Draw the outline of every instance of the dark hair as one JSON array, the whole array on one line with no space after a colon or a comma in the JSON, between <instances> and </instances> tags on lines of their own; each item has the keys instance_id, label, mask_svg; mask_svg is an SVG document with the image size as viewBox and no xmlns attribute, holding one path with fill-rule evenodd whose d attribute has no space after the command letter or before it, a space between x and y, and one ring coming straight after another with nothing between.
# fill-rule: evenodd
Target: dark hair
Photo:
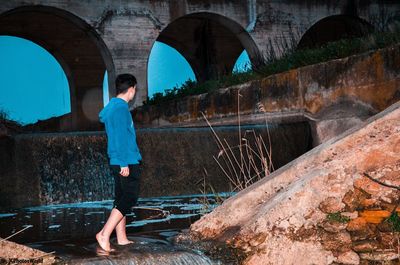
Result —
<instances>
[{"instance_id":1,"label":"dark hair","mask_svg":"<svg viewBox=\"0 0 400 265\"><path fill-rule=\"evenodd\" d=\"M130 74L121 74L119 75L118 75L115 82L116 84L116 93L117 95L123 93L125 93L130 87L134 87L137 83L136 77Z\"/></svg>"}]
</instances>

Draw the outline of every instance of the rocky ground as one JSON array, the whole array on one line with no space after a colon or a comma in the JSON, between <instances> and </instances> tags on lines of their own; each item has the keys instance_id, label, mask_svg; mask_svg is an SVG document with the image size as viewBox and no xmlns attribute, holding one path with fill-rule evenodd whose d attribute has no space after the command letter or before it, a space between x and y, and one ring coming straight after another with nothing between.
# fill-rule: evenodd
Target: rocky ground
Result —
<instances>
[{"instance_id":1,"label":"rocky ground","mask_svg":"<svg viewBox=\"0 0 400 265\"><path fill-rule=\"evenodd\" d=\"M224 202L221 206L192 225L190 232L195 240L217 240L244 251L247 257L243 263L250 264L399 264L400 217L398 217L400 197L400 192L396 187L400 186L400 102L368 120L361 125L319 146Z\"/></svg>"},{"instance_id":2,"label":"rocky ground","mask_svg":"<svg viewBox=\"0 0 400 265\"><path fill-rule=\"evenodd\" d=\"M10 241L4 240L0 238L0 264L24 264L28 265L33 264L52 264L56 262L56 259L54 255L30 248L26 246L15 243Z\"/></svg>"}]
</instances>

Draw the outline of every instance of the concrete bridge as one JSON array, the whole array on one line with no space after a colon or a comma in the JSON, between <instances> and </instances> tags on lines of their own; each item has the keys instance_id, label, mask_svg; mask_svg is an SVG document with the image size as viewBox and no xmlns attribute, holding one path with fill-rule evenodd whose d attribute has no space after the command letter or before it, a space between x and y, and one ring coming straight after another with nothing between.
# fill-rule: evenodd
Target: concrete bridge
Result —
<instances>
[{"instance_id":1,"label":"concrete bridge","mask_svg":"<svg viewBox=\"0 0 400 265\"><path fill-rule=\"evenodd\" d=\"M135 105L140 105L147 96L147 65L151 49L156 39L173 47L183 55L192 67L197 79L201 81L217 77L232 70L236 60L243 50L247 51L253 64L257 64L260 58L272 49L279 54L280 42L289 39L301 48L347 36L360 36L374 29L383 29L393 27L400 14L400 3L395 0L342 0L338 1L294 0L170 0L103 1L89 0L82 1L58 0L11 0L0 3L0 35L9 35L21 37L33 41L46 49L59 61L65 72L69 81L71 100L71 114L66 116L60 124L60 130L87 130L98 129L97 114L102 107L102 84L105 71L108 70L110 95L115 94L113 81L117 73L128 72L134 73L138 77L139 89Z\"/></svg>"}]
</instances>

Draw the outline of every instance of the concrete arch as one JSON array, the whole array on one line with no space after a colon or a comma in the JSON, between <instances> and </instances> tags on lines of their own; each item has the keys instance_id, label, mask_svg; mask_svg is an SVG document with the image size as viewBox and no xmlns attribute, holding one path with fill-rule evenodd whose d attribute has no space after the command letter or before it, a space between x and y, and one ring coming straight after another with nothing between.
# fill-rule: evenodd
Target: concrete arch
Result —
<instances>
[{"instance_id":1,"label":"concrete arch","mask_svg":"<svg viewBox=\"0 0 400 265\"><path fill-rule=\"evenodd\" d=\"M250 35L241 25L227 17L216 13L203 12L193 13L178 18L171 22L159 35L157 40L166 44L174 48L185 57L191 66L196 76L196 79L200 82L216 78L227 73L231 73L237 59L244 49L246 50L249 55L251 62L255 64L258 62L260 57L258 48Z\"/></svg>"},{"instance_id":2,"label":"concrete arch","mask_svg":"<svg viewBox=\"0 0 400 265\"><path fill-rule=\"evenodd\" d=\"M311 48L320 46L326 43L339 40L344 38L361 37L367 35L375 30L372 25L366 21L360 18L355 16L345 15L333 15L321 19L311 26L302 36L298 44L297 48L301 49L306 48Z\"/></svg>"},{"instance_id":3,"label":"concrete arch","mask_svg":"<svg viewBox=\"0 0 400 265\"><path fill-rule=\"evenodd\" d=\"M70 12L58 8L46 6L23 6L0 14L0 35L9 35L24 38L36 43L44 48L56 58L62 67L68 79L70 89L71 101L71 114L64 118L62 122L57 126L45 129L56 131L69 130L91 130L100 128L97 115L103 105L102 94L102 86L104 73L107 69L109 76L109 80L114 80L115 74L113 61L110 53L104 42L91 26L83 20ZM115 93L114 83L109 81L110 93L111 95Z\"/></svg>"}]
</instances>

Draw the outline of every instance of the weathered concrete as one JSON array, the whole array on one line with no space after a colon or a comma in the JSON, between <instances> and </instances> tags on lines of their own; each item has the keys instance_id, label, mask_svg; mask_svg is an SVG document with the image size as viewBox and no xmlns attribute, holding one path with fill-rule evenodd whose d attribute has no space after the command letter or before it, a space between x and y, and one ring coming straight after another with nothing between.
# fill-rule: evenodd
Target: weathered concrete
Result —
<instances>
[{"instance_id":1,"label":"weathered concrete","mask_svg":"<svg viewBox=\"0 0 400 265\"><path fill-rule=\"evenodd\" d=\"M244 264L333 264L368 264L360 262L393 260L393 264L397 264L399 256L396 250L397 242L396 235L386 220L396 208L400 200L400 194L396 189L385 187L365 177L363 173L369 173L372 177L390 185L399 186L400 160L399 154L400 140L400 101L359 126L317 147L229 199L211 213L205 216L191 226L191 232L196 238L219 240L247 251L249 255ZM327 215L336 212L343 216L347 216L348 220L343 223Z\"/></svg>"},{"instance_id":2,"label":"weathered concrete","mask_svg":"<svg viewBox=\"0 0 400 265\"><path fill-rule=\"evenodd\" d=\"M232 87L218 90L212 93L186 97L156 106L145 106L137 108L132 112L138 126L200 126L203 119L201 112L205 114L210 121L225 125L237 122L237 115L240 114L242 123L262 123L265 119L269 121L286 120L309 120L313 132L314 146L326 141L335 136L356 125L400 99L400 45L346 58L304 67ZM242 95L238 103L238 94Z\"/></svg>"},{"instance_id":3,"label":"weathered concrete","mask_svg":"<svg viewBox=\"0 0 400 265\"><path fill-rule=\"evenodd\" d=\"M384 109L400 99L400 44L395 46L372 52L304 67L296 69L239 85L217 90L215 92L187 97L183 99L179 99L157 106L143 106L132 111L138 126L167 126L186 125L203 120L202 111L210 121L219 120L236 116L239 112L243 120L247 119L246 115L256 115L261 113L274 114L282 114L295 112L302 113L316 119L330 118L332 110L337 118L352 112L358 116L372 115ZM242 95L238 103L238 94Z\"/></svg>"},{"instance_id":4,"label":"weathered concrete","mask_svg":"<svg viewBox=\"0 0 400 265\"><path fill-rule=\"evenodd\" d=\"M101 82L106 69L109 74L110 95L114 95L114 80L116 73L131 72L138 76L139 86L136 105L141 105L147 96L147 64L152 45L159 40L171 45L183 54L191 65L200 81L222 74L231 70L236 59L243 49L247 50L253 63L257 63L259 57L271 49L269 39L273 39L273 47L279 55L279 42L286 37L297 42L302 39L303 43L317 35L323 40L335 38L338 36L324 36L334 28L341 28L340 36L356 36L364 32L364 27L390 28L391 24L395 24L400 8L398 1L363 1L343 0L339 1L261 0L233 0L204 1L196 0L174 1L159 0L115 1L109 0L101 1L89 0L85 1L53 0L13 0L0 3L0 33L26 38L41 45L57 58L65 71L69 81L71 98L71 115L64 118L57 130L92 130L100 128L96 116L102 105ZM335 15L343 15L324 23L323 19ZM349 24L352 30L345 30ZM310 33L306 33L314 25Z\"/></svg>"},{"instance_id":5,"label":"weathered concrete","mask_svg":"<svg viewBox=\"0 0 400 265\"><path fill-rule=\"evenodd\" d=\"M104 133L86 133L40 134L21 134L13 138L0 138L0 147L4 147L5 152L0 163L0 182L3 183L0 188L0 207L17 207L33 205L112 199L113 190L113 181L109 172L106 150L106 139ZM223 175L213 157L220 152L209 128L197 128L139 129L137 133L139 146L142 152L144 164L142 177L141 196L146 197L188 194L197 194L203 191L203 180L208 184L204 191L211 193L210 184L217 191L231 191L229 180ZM310 128L307 122L295 123L271 123L267 127L262 125L254 126L242 126L243 135L248 130L253 130L265 139L270 135L274 167L278 168L299 156L310 149L312 140L310 134ZM215 127L216 132L233 147L238 145L238 127L229 127ZM253 137L248 137L250 144L254 142Z\"/></svg>"}]
</instances>

